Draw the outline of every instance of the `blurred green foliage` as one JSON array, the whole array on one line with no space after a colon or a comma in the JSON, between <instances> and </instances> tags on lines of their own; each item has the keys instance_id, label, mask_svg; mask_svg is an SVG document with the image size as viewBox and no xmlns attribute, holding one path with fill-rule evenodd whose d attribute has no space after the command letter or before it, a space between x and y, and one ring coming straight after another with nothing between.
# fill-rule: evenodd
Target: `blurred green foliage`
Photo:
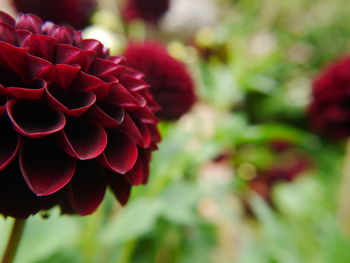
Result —
<instances>
[{"instance_id":1,"label":"blurred green foliage","mask_svg":"<svg viewBox=\"0 0 350 263\"><path fill-rule=\"evenodd\" d=\"M216 0L220 13L220 19L215 27L207 29L211 37L208 47L214 47L206 58L186 41L182 43L183 51L198 85L199 102L189 114L175 123L161 123L160 128L163 138L159 151L153 155L150 182L145 186L134 188L130 202L123 208L117 205L110 192L100 208L92 215L84 218L78 217L60 216L56 210L50 212L47 220L38 215L29 219L16 261L20 263L94 263L98 262L137 263L224 263L228 262L249 263L350 263L350 238L343 233L338 223L337 204L344 147L342 143L331 142L312 133L308 127L306 114L312 80L320 69L333 59L349 51L350 27L348 21L350 6L347 0ZM256 215L255 220L245 216L240 201L233 162L218 164L212 161L222 153L229 152L234 155L236 147L244 145L258 145L275 138L283 139L297 144L307 152L315 163L315 167L294 182L281 184L274 189L273 196L277 209L273 211L257 194L251 198L250 203ZM0 218L0 248L4 247L12 220ZM268 163L269 156L263 148L255 152L258 162ZM138 31L129 34L145 33L143 28L138 25ZM101 1L104 8L108 1Z\"/></svg>"}]
</instances>

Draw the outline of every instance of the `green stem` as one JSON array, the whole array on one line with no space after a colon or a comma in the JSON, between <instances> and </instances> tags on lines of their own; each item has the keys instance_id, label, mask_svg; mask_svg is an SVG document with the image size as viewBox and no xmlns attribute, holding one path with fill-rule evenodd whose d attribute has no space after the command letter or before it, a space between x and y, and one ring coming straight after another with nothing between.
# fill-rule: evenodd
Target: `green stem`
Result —
<instances>
[{"instance_id":1,"label":"green stem","mask_svg":"<svg viewBox=\"0 0 350 263\"><path fill-rule=\"evenodd\" d=\"M1 261L1 263L11 263L13 262L19 245L26 221L21 219L15 219L11 232L3 257Z\"/></svg>"}]
</instances>

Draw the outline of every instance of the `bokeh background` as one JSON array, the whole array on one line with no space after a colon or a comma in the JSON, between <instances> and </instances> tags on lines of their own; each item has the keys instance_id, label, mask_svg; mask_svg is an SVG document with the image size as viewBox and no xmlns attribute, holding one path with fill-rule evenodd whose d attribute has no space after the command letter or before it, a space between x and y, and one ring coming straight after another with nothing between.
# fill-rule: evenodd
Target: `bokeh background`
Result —
<instances>
[{"instance_id":1,"label":"bokeh background","mask_svg":"<svg viewBox=\"0 0 350 263\"><path fill-rule=\"evenodd\" d=\"M140 263L344 263L350 262L350 239L346 206L350 206L350 198L343 189L350 188L342 178L344 167L345 142L332 140L318 136L310 130L307 113L313 79L331 61L350 51L350 27L349 22L350 6L347 0L173 0L171 8L156 27L138 20L126 25L121 16L121 0L98 0L98 7L91 18L92 24L83 30L84 36L98 39L111 49L112 55L122 54L128 40L156 39L164 43L171 55L187 65L195 81L198 100L191 111L175 122L161 122L159 126L163 137L159 150L153 155L150 180L147 185L134 188L130 202L124 207L116 203L110 192L96 213L87 217L61 216L56 209L30 218L16 259L17 263L95 263L99 262ZM12 220L0 217L0 250L4 248ZM16 14L9 1L1 0L0 9Z\"/></svg>"}]
</instances>

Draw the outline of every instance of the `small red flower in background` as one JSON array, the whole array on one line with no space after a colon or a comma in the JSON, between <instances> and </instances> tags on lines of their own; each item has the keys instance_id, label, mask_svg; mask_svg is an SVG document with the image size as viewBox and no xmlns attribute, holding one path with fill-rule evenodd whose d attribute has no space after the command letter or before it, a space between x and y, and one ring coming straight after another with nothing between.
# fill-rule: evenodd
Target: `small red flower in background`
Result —
<instances>
[{"instance_id":1,"label":"small red flower in background","mask_svg":"<svg viewBox=\"0 0 350 263\"><path fill-rule=\"evenodd\" d=\"M156 101L161 107L161 110L156 114L160 119L169 120L176 120L189 111L196 100L196 96L194 90L194 82L183 64L170 56L163 45L155 42L148 42L142 43L130 43L125 52L124 55L127 59L127 65L140 71L145 73L145 79L151 86L150 90Z\"/></svg>"},{"instance_id":2,"label":"small red flower in background","mask_svg":"<svg viewBox=\"0 0 350 263\"><path fill-rule=\"evenodd\" d=\"M124 65L124 58L109 56L108 52L98 40L82 39L80 32L48 22L44 23L36 15L22 15L17 22L5 13L0 12L0 183L0 213L6 216L23 218L58 204L64 213L91 214L103 200L106 187L110 187L118 200L123 204L127 203L131 186L147 182L150 157L153 150L157 148L156 144L160 139L156 125L158 120L152 111L158 107L149 92L149 85L143 81L143 74Z\"/></svg>"},{"instance_id":3,"label":"small red flower in background","mask_svg":"<svg viewBox=\"0 0 350 263\"><path fill-rule=\"evenodd\" d=\"M334 63L324 70L318 78L313 82L312 101L309 110L310 119L313 130L323 135L338 139L345 138L350 135L350 57L346 57Z\"/></svg>"},{"instance_id":4,"label":"small red flower in background","mask_svg":"<svg viewBox=\"0 0 350 263\"><path fill-rule=\"evenodd\" d=\"M253 191L262 197L271 207L275 207L272 197L273 188L278 184L284 182L291 182L308 170L312 168L313 164L311 158L303 151L291 142L284 140L274 140L261 147L267 147L267 151L271 155L272 159L268 162L264 162L263 166L257 164L254 178L244 179L246 182L247 190ZM243 205L246 213L251 216L255 215L246 199L246 194L249 196L249 192L248 192L243 194ZM245 157L240 156L239 158L244 161ZM238 174L239 176L244 177L244 176ZM237 155L240 154L238 150Z\"/></svg>"},{"instance_id":5,"label":"small red flower in background","mask_svg":"<svg viewBox=\"0 0 350 263\"><path fill-rule=\"evenodd\" d=\"M170 4L170 0L126 0L125 5L123 9L123 17L128 21L136 19L140 19L152 23L156 23L159 21L169 8Z\"/></svg>"},{"instance_id":6,"label":"small red flower in background","mask_svg":"<svg viewBox=\"0 0 350 263\"><path fill-rule=\"evenodd\" d=\"M57 24L65 25L69 25L77 29L82 29L89 25L89 21L90 17L96 6L95 0L12 0L15 7L19 12L26 13L32 13L37 15L41 17L42 19L53 22Z\"/></svg>"}]
</instances>

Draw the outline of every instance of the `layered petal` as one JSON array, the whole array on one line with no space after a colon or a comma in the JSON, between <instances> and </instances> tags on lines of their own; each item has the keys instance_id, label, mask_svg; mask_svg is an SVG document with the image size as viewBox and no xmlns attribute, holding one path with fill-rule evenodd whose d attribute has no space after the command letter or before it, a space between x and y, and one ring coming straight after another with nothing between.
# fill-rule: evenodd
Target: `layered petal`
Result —
<instances>
[{"instance_id":1,"label":"layered petal","mask_svg":"<svg viewBox=\"0 0 350 263\"><path fill-rule=\"evenodd\" d=\"M126 172L130 171L135 164L137 160L138 154L138 150L136 144L131 140L129 136L121 132L109 131L108 134L108 143L106 148L100 159L104 166L116 172L121 174L125 174Z\"/></svg>"},{"instance_id":2,"label":"layered petal","mask_svg":"<svg viewBox=\"0 0 350 263\"><path fill-rule=\"evenodd\" d=\"M52 194L60 190L68 183L69 183L75 172L76 166L76 162L62 150L59 147L51 137L46 139L24 139L19 154L20 167L22 174L30 189L38 196L44 196Z\"/></svg>"},{"instance_id":3,"label":"layered petal","mask_svg":"<svg viewBox=\"0 0 350 263\"><path fill-rule=\"evenodd\" d=\"M74 209L75 212L81 215L88 215L94 212L103 200L106 188L106 183L103 178L99 172L95 163L91 162L82 162L78 165L76 173L74 177L70 183L68 191L69 195L68 198L70 206Z\"/></svg>"},{"instance_id":4,"label":"layered petal","mask_svg":"<svg viewBox=\"0 0 350 263\"><path fill-rule=\"evenodd\" d=\"M132 185L126 180L125 181L124 176L116 174L110 171L105 171L104 176L105 174L106 180L107 178L108 185L117 199L120 203L120 204L125 205L129 199Z\"/></svg>"},{"instance_id":5,"label":"layered petal","mask_svg":"<svg viewBox=\"0 0 350 263\"><path fill-rule=\"evenodd\" d=\"M0 140L0 171L6 168L11 162L15 157L18 151L20 144L19 136L14 132L6 117L0 117L0 135L1 133Z\"/></svg>"},{"instance_id":6,"label":"layered petal","mask_svg":"<svg viewBox=\"0 0 350 263\"><path fill-rule=\"evenodd\" d=\"M61 139L63 147L67 153L77 159L84 160L92 159L98 156L105 150L107 143L107 135L104 129L99 125L95 123L77 119L69 119L65 128L61 134Z\"/></svg>"},{"instance_id":7,"label":"layered petal","mask_svg":"<svg viewBox=\"0 0 350 263\"><path fill-rule=\"evenodd\" d=\"M58 111L51 107L47 103L40 101L16 100L12 99L7 104L7 112L16 131L21 134L28 137L36 138L40 138L57 132L63 129L65 125L66 121L65 117L63 113Z\"/></svg>"}]
</instances>

